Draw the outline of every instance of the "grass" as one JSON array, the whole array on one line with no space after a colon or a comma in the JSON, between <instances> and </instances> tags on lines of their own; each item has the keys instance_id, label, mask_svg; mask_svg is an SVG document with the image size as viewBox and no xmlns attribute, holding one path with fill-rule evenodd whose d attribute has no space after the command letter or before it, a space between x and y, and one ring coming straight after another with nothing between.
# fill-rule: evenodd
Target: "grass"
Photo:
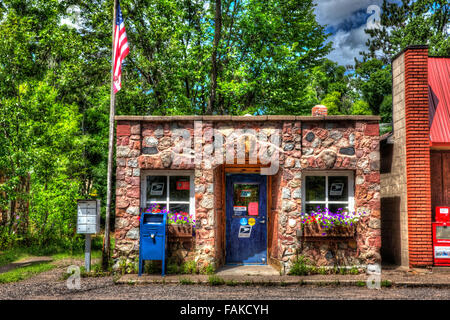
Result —
<instances>
[{"instance_id":1,"label":"grass","mask_svg":"<svg viewBox=\"0 0 450 320\"><path fill-rule=\"evenodd\" d=\"M388 280L384 280L382 281L381 282L381 287L390 287L392 286L392 282Z\"/></svg>"},{"instance_id":2,"label":"grass","mask_svg":"<svg viewBox=\"0 0 450 320\"><path fill-rule=\"evenodd\" d=\"M365 287L366 286L366 282L361 280L358 280L356 284L357 286L361 287Z\"/></svg>"},{"instance_id":3,"label":"grass","mask_svg":"<svg viewBox=\"0 0 450 320\"><path fill-rule=\"evenodd\" d=\"M225 283L224 279L220 277L215 275L212 275L208 277L208 282L211 286L224 285Z\"/></svg>"},{"instance_id":4,"label":"grass","mask_svg":"<svg viewBox=\"0 0 450 320\"><path fill-rule=\"evenodd\" d=\"M51 258L52 262L42 262L23 267L19 267L4 273L0 273L0 283L10 283L24 280L43 272L50 270L56 267L55 261L66 259L84 259L84 252L80 251L73 253L66 249L51 245L49 246L41 247L37 246L21 247L16 247L3 251L0 255L0 266L4 266L11 263L21 261L30 257L37 256L47 256ZM91 253L91 258L94 259L101 258L101 250L93 250ZM95 276L100 276L99 270L101 271L100 265L95 264L91 266ZM71 275L65 272L62 278L66 279ZM86 276L86 272L83 273L84 267L81 267L81 276Z\"/></svg>"},{"instance_id":5,"label":"grass","mask_svg":"<svg viewBox=\"0 0 450 320\"><path fill-rule=\"evenodd\" d=\"M191 280L192 279L187 278L180 278L179 280L180 284L185 285L191 285L195 283Z\"/></svg>"},{"instance_id":6,"label":"grass","mask_svg":"<svg viewBox=\"0 0 450 320\"><path fill-rule=\"evenodd\" d=\"M310 273L311 269L307 264L310 262L305 258L306 257L300 256L298 258L293 264L289 272L289 275L294 275L298 276L303 275L307 275Z\"/></svg>"},{"instance_id":7,"label":"grass","mask_svg":"<svg viewBox=\"0 0 450 320\"><path fill-rule=\"evenodd\" d=\"M233 280L227 280L226 282L225 280L225 285L230 286L236 286L238 285L237 281Z\"/></svg>"},{"instance_id":8,"label":"grass","mask_svg":"<svg viewBox=\"0 0 450 320\"><path fill-rule=\"evenodd\" d=\"M19 268L0 274L0 283L8 283L20 281L24 280L43 272L48 271L56 267L53 263L48 262L46 263L41 263L29 266Z\"/></svg>"}]
</instances>

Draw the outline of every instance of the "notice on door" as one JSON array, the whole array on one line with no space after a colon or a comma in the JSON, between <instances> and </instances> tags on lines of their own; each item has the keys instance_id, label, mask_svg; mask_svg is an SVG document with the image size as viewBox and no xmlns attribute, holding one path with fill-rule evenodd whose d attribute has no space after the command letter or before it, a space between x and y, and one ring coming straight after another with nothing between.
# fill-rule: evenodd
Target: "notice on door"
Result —
<instances>
[{"instance_id":1,"label":"notice on door","mask_svg":"<svg viewBox=\"0 0 450 320\"><path fill-rule=\"evenodd\" d=\"M252 229L252 226L248 225L244 226L241 225L239 231L238 238L250 238L251 233Z\"/></svg>"},{"instance_id":2,"label":"notice on door","mask_svg":"<svg viewBox=\"0 0 450 320\"><path fill-rule=\"evenodd\" d=\"M258 202L250 202L248 205L248 214L252 216L257 216L258 214Z\"/></svg>"},{"instance_id":3,"label":"notice on door","mask_svg":"<svg viewBox=\"0 0 450 320\"><path fill-rule=\"evenodd\" d=\"M245 215L245 214L247 211L247 207L245 206L235 206L233 207L234 215L240 216Z\"/></svg>"}]
</instances>

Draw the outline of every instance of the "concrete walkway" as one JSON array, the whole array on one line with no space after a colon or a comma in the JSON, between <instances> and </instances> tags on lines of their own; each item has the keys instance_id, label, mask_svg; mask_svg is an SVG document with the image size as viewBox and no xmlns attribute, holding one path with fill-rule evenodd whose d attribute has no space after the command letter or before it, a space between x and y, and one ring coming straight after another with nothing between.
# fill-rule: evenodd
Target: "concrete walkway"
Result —
<instances>
[{"instance_id":1,"label":"concrete walkway","mask_svg":"<svg viewBox=\"0 0 450 320\"><path fill-rule=\"evenodd\" d=\"M268 265L235 265L237 266L230 265L226 265L219 269L216 273L217 276L279 276L279 272L270 266Z\"/></svg>"},{"instance_id":2,"label":"concrete walkway","mask_svg":"<svg viewBox=\"0 0 450 320\"><path fill-rule=\"evenodd\" d=\"M215 274L215 279L219 278L223 279L224 283L230 285L279 285L283 286L288 285L337 285L366 286L369 280L369 274L348 275L335 274L329 275L318 275L294 276L274 274L269 270L264 270L270 274L264 274L262 269L257 273L252 269L253 276L243 273L239 274L238 268L224 268ZM432 287L443 287L450 288L450 268L430 269L409 269L400 267L394 269L382 270L380 281L382 286ZM139 284L160 283L173 284L182 283L186 284L190 283L195 284L210 284L210 276L206 275L169 275L162 277L159 275L144 275L140 277L136 274L127 274L116 280L116 284ZM248 268L246 272L250 272Z\"/></svg>"}]
</instances>

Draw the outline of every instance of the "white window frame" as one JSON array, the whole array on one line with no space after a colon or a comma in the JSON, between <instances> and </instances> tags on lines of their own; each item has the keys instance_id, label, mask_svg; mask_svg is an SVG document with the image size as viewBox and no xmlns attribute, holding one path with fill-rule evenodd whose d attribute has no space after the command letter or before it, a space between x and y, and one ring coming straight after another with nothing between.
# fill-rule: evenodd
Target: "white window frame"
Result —
<instances>
[{"instance_id":1,"label":"white window frame","mask_svg":"<svg viewBox=\"0 0 450 320\"><path fill-rule=\"evenodd\" d=\"M348 209L350 213L354 211L354 171L303 171L302 182L302 212L306 212L306 205L309 204L325 205L327 208L329 204L338 204L348 202ZM348 201L328 201L328 176L348 176ZM325 201L306 201L306 176L325 176L325 188L326 192L325 197Z\"/></svg>"},{"instance_id":2,"label":"white window frame","mask_svg":"<svg viewBox=\"0 0 450 320\"><path fill-rule=\"evenodd\" d=\"M189 214L193 216L193 219L195 219L195 196L194 175L194 171L190 170L143 170L141 176L141 208L148 208L151 203L155 203L164 204L170 211L170 204L189 204ZM170 201L169 197L170 195L170 185L169 180L171 176L189 176L190 186L189 201ZM167 188L166 193L166 200L151 201L147 202L147 176L165 176Z\"/></svg>"}]
</instances>

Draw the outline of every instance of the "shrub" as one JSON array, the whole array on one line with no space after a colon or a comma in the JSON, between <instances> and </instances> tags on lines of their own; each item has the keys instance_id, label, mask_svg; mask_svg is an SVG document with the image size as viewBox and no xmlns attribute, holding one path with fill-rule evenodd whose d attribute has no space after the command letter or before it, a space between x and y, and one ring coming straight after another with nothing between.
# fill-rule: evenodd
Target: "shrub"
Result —
<instances>
[{"instance_id":1,"label":"shrub","mask_svg":"<svg viewBox=\"0 0 450 320\"><path fill-rule=\"evenodd\" d=\"M298 258L293 264L288 274L291 275L308 275L310 272L310 267L306 264L310 262L303 256L299 256Z\"/></svg>"}]
</instances>

